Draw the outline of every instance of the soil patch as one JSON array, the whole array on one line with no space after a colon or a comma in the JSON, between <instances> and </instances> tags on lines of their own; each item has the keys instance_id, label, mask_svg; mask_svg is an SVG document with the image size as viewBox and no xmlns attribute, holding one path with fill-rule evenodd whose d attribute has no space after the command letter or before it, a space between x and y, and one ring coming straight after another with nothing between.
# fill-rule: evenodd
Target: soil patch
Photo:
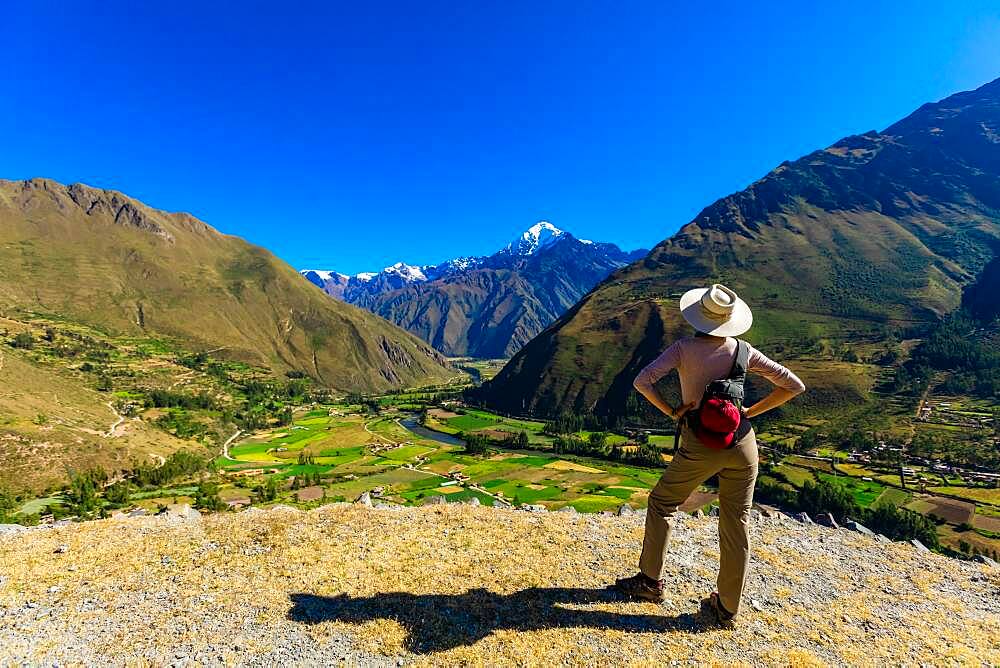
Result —
<instances>
[{"instance_id":1,"label":"soil patch","mask_svg":"<svg viewBox=\"0 0 1000 668\"><path fill-rule=\"evenodd\" d=\"M971 520L976 506L971 503L940 497L927 497L919 500L907 507L922 513L939 517L952 524L960 524Z\"/></svg>"},{"instance_id":2,"label":"soil patch","mask_svg":"<svg viewBox=\"0 0 1000 668\"><path fill-rule=\"evenodd\" d=\"M324 490L321 486L310 486L297 491L297 497L300 502L305 502L314 501L322 499Z\"/></svg>"}]
</instances>

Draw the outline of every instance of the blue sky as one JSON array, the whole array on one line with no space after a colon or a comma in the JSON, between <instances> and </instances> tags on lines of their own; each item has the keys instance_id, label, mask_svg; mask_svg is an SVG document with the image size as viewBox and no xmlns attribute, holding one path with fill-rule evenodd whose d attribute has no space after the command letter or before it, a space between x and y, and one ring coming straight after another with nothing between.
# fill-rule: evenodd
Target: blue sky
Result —
<instances>
[{"instance_id":1,"label":"blue sky","mask_svg":"<svg viewBox=\"0 0 1000 668\"><path fill-rule=\"evenodd\" d=\"M715 199L742 188L780 163L854 133L883 128L922 104L1000 77L1000 5L995 2L909 2L753 3L573 2L67 3L18 2L6 7L0 30L4 75L0 91L0 178L43 176L121 190L161 209L189 211L221 230L264 245L297 267L333 268L352 273L404 260L430 264L456 255L489 253L541 218L585 238L612 241L626 248L653 246Z\"/></svg>"}]
</instances>

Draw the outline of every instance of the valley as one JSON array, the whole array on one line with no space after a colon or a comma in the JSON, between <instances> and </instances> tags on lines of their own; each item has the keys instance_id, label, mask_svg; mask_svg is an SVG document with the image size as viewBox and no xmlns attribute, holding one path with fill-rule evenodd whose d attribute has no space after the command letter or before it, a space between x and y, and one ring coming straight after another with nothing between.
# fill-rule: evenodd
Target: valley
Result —
<instances>
[{"instance_id":1,"label":"valley","mask_svg":"<svg viewBox=\"0 0 1000 668\"><path fill-rule=\"evenodd\" d=\"M352 666L1000 666L1000 73L1000 6L996 3L629 3L304 3L131 3L17 3L4 7L4 146L0 154L0 666L151 666L177 668Z\"/></svg>"},{"instance_id":2,"label":"valley","mask_svg":"<svg viewBox=\"0 0 1000 668\"><path fill-rule=\"evenodd\" d=\"M1000 553L1000 331L994 287L998 275L995 136L982 129L995 121L1000 82L926 106L883 132L854 136L776 169L748 189L718 201L647 254L574 237L543 220L493 255L419 267L403 264L349 278L330 270L297 272L265 250L220 233L190 215L160 211L115 191L38 179L0 182L0 419L0 515L6 522L49 523L121 513L216 512L280 505L311 507L341 501L396 505L463 502L556 511L617 512L641 508L671 454L673 425L632 390L634 376L675 337L686 333L676 309L677 297L689 286L724 279L752 302L756 319L747 339L801 375L808 392L754 422L763 456L756 500L792 513L851 518L895 540L916 539L947 555L967 558ZM710 512L716 500L710 480L682 509ZM659 385L668 401L678 403L677 379L668 376ZM68 269L75 280L58 284L35 279ZM768 385L751 377L749 400L764 396Z\"/></svg>"},{"instance_id":3,"label":"valley","mask_svg":"<svg viewBox=\"0 0 1000 668\"><path fill-rule=\"evenodd\" d=\"M571 415L552 421L503 415L468 403L475 387L499 367L501 360L452 360L463 375L450 381L376 394L331 392L292 372L279 379L264 370L184 350L159 339L113 338L86 327L39 318L27 320L3 320L3 381L62 379L50 392L60 395L70 384L89 397L92 415L75 406L70 414L46 396L42 404L15 396L3 405L3 512L9 520L28 524L119 513L159 513L188 504L208 513L285 504L305 508L366 497L376 504L468 503L585 512L617 512L624 506L639 510L671 455L672 431L642 422L608 425ZM806 485L837 487L867 513L885 504L931 518L941 551L954 555L993 554L1000 551L1000 500L996 465L968 457L998 451L994 421L1000 405L995 399L929 393L919 401L871 391L865 401L822 413L790 409L757 425L763 460L757 501L797 511L785 494L800 495ZM830 360L825 371L869 378L870 364ZM710 511L717 499L710 484L694 494L681 509ZM55 465L36 467L39 457Z\"/></svg>"}]
</instances>

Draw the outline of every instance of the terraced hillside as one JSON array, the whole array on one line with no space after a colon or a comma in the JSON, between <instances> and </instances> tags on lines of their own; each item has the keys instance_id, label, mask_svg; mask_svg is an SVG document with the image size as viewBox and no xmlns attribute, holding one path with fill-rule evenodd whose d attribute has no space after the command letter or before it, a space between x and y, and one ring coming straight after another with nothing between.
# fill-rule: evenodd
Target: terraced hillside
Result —
<instances>
[{"instance_id":1,"label":"terraced hillside","mask_svg":"<svg viewBox=\"0 0 1000 668\"><path fill-rule=\"evenodd\" d=\"M321 384L343 390L370 390L423 383L451 376L442 357L417 338L360 309L331 300L300 278L296 271L265 250L219 232L188 214L162 212L120 193L76 184L65 186L44 178L21 181L0 181L0 314L39 315L81 323L112 334L170 337L191 350L212 350L219 355L281 372L292 370L308 374Z\"/></svg>"},{"instance_id":2,"label":"terraced hillside","mask_svg":"<svg viewBox=\"0 0 1000 668\"><path fill-rule=\"evenodd\" d=\"M715 202L642 260L616 272L525 347L482 391L479 397L503 411L553 414L563 411L592 411L605 415L623 414L635 374L682 331L676 299L688 288L718 281L730 285L754 306L755 323L747 338L787 360L798 354L813 360L818 346L879 342L901 327L932 321L960 305L963 290L974 284L995 253L1000 235L1000 85L998 81L923 107L885 130L849 137L795 161L784 163L743 191ZM814 391L835 386L838 401L844 390L838 373L818 373L810 386Z\"/></svg>"}]
</instances>

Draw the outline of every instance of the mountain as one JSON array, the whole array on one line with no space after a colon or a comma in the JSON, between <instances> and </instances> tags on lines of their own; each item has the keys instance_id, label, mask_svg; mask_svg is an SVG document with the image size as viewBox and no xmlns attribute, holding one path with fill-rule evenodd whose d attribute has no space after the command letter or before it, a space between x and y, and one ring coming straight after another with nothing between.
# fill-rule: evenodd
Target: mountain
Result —
<instances>
[{"instance_id":1,"label":"mountain","mask_svg":"<svg viewBox=\"0 0 1000 668\"><path fill-rule=\"evenodd\" d=\"M885 130L848 137L825 149L781 165L743 191L718 200L641 260L617 271L521 350L482 392L482 399L500 409L550 414L569 409L621 415L635 374L683 330L676 299L688 288L719 282L730 285L754 307L755 323L747 338L788 356L822 338L851 343L865 337L877 340L904 326L933 321L960 305L964 291L982 275L995 276L1000 220L1000 84L1000 80L925 106ZM844 374L817 373L813 389L844 381Z\"/></svg>"},{"instance_id":2,"label":"mountain","mask_svg":"<svg viewBox=\"0 0 1000 668\"><path fill-rule=\"evenodd\" d=\"M665 576L667 601L661 605L622 600L606 585L630 571L642 542L642 515L610 516L528 512L449 504L418 508L367 509L358 505L332 504L306 513L283 506L199 518L196 513L93 521L54 528L0 530L5 586L0 592L0 662L13 665L122 664L429 666L480 665L576 666L589 665L781 665L814 666L1000 664L1000 570L988 563L964 562L921 551L908 543L883 543L855 532L801 524L782 514L755 517L754 560L736 630L714 626L697 601L712 591L718 555L718 520L712 517L677 517Z\"/></svg>"},{"instance_id":3,"label":"mountain","mask_svg":"<svg viewBox=\"0 0 1000 668\"><path fill-rule=\"evenodd\" d=\"M317 270L301 270L300 273L308 280L331 296L346 302L367 308L376 302L380 295L418 283L422 283L438 279L481 266L485 258L469 257L452 259L438 265L415 266L400 262L385 268L378 272L364 272L350 276L333 271Z\"/></svg>"},{"instance_id":4,"label":"mountain","mask_svg":"<svg viewBox=\"0 0 1000 668\"><path fill-rule=\"evenodd\" d=\"M321 385L344 390L390 388L444 378L449 374L443 359L423 342L361 309L329 299L305 284L294 270L267 251L235 237L224 235L188 214L161 212L121 193L77 184L65 186L45 178L22 181L0 181L0 314L32 312L82 323L108 332L173 338L196 350L216 349L216 354L281 371L296 370L312 375Z\"/></svg>"},{"instance_id":5,"label":"mountain","mask_svg":"<svg viewBox=\"0 0 1000 668\"><path fill-rule=\"evenodd\" d=\"M306 278L332 296L368 309L420 337L446 355L494 358L510 356L612 271L645 254L644 250L626 253L613 244L581 240L543 220L531 227L498 252L490 256L457 258L438 265L413 266L401 262L378 272L349 276L329 271L305 270L301 272Z\"/></svg>"}]
</instances>

